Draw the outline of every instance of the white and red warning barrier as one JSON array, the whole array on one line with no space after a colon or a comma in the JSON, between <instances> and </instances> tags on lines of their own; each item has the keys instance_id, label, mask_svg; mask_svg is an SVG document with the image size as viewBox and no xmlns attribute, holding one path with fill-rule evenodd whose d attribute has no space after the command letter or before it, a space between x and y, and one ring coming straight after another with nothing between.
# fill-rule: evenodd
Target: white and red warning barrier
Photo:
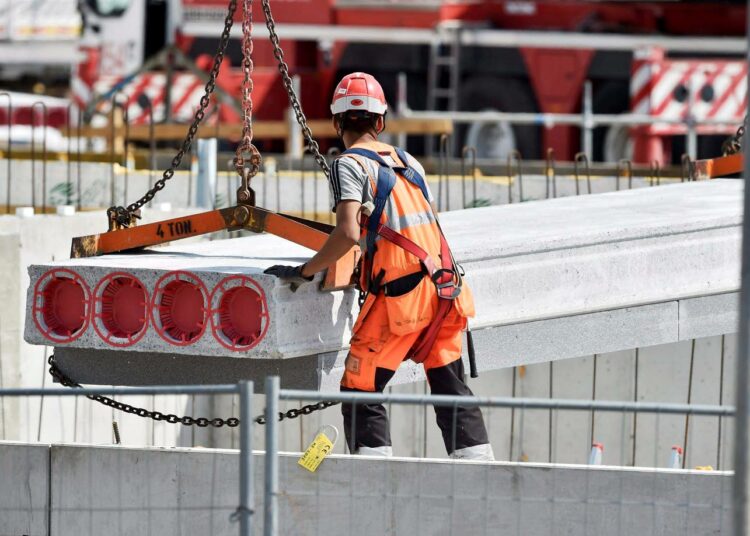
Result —
<instances>
[{"instance_id":1,"label":"white and red warning barrier","mask_svg":"<svg viewBox=\"0 0 750 536\"><path fill-rule=\"evenodd\" d=\"M162 72L148 72L136 76L123 85L118 93L117 100L123 104L127 103L129 124L147 124L149 120L148 106L142 106L142 96L147 97L152 109L155 122L162 121L165 116L165 108L167 85L167 75ZM174 121L187 122L191 120L204 92L204 82L193 73L178 72L173 74L171 87L171 116ZM75 77L71 87L72 95L79 108L84 109L93 95L107 95L116 85L122 82L123 77L115 76L102 76L89 85L80 77ZM111 99L104 100L98 109L99 113L108 114L111 109Z\"/></svg>"},{"instance_id":2,"label":"white and red warning barrier","mask_svg":"<svg viewBox=\"0 0 750 536\"><path fill-rule=\"evenodd\" d=\"M690 118L697 123L696 131L700 134L729 134L734 132L745 116L747 88L747 64L743 61L704 59L706 60L666 59L662 51L653 48L636 54L631 79L631 111L636 114L653 116L654 123L642 128L652 135L684 135L688 128L683 124L660 123L659 120L684 121ZM705 120L728 122L724 125L709 124L700 125Z\"/></svg>"}]
</instances>

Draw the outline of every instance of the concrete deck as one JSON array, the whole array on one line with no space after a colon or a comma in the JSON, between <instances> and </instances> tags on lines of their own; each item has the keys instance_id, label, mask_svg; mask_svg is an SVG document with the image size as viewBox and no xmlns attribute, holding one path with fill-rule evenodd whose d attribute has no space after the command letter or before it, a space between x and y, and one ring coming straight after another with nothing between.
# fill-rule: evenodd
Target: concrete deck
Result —
<instances>
[{"instance_id":1,"label":"concrete deck","mask_svg":"<svg viewBox=\"0 0 750 536\"><path fill-rule=\"evenodd\" d=\"M453 462L396 458L388 460L331 455L313 475L295 464L300 454L280 455L280 534L299 536L316 534L339 535L411 535L570 534L709 535L730 531L731 473L664 470L645 470L548 464ZM238 503L238 452L207 449L143 449L9 444L0 442L0 488L0 509L4 533L62 536L157 534L162 535L235 535L239 527L228 520ZM255 534L262 534L263 454L255 454Z\"/></svg>"},{"instance_id":2,"label":"concrete deck","mask_svg":"<svg viewBox=\"0 0 750 536\"><path fill-rule=\"evenodd\" d=\"M445 231L474 291L478 314L473 324L480 369L489 370L508 366L633 348L733 332L736 328L736 293L738 289L742 187L741 181L719 180L445 213L442 217ZM269 320L264 337L251 349L236 351L221 346L206 320L206 330L193 343L178 347L165 341L150 325L142 338L124 350L113 349L90 325L71 343L54 343L44 336L27 314L25 337L31 343L56 345L58 355L74 368L78 378L89 383L114 383L110 368L118 358L121 366L151 363L146 374L128 375L128 383L175 381L169 362L184 364L196 378L194 365L203 367L200 381L223 381L237 377L236 357L252 357L243 375L260 378L273 369L292 374L285 386L333 388L341 371L341 362L356 312L354 292L320 293L315 284L302 285L296 292L261 271L271 264L303 262L312 252L270 235L187 246L174 246L142 255L116 255L31 266L28 303L34 303L34 284L49 270L67 268L78 274L92 290L107 273L120 270L139 278L152 296L157 280L175 270L189 271L205 284L205 301L222 278L239 273L253 279L265 296ZM397 381L411 381L422 378L416 367L404 367ZM208 308L217 308L216 295ZM210 363L199 357L211 356Z\"/></svg>"}]
</instances>

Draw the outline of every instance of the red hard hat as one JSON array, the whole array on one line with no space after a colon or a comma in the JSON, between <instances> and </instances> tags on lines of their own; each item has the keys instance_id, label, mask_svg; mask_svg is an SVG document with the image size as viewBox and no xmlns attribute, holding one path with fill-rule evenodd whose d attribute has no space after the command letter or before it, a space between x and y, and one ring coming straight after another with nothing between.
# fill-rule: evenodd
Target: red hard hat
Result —
<instances>
[{"instance_id":1,"label":"red hard hat","mask_svg":"<svg viewBox=\"0 0 750 536\"><path fill-rule=\"evenodd\" d=\"M331 111L334 115L348 111L359 110L382 115L387 111L387 105L382 87L373 76L362 72L357 72L344 76L335 89L331 105Z\"/></svg>"}]
</instances>

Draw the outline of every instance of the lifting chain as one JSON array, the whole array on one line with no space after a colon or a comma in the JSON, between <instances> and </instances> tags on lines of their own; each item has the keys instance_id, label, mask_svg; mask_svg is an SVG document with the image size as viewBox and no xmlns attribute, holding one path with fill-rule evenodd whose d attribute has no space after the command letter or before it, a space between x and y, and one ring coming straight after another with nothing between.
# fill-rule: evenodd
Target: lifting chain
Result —
<instances>
[{"instance_id":1,"label":"lifting chain","mask_svg":"<svg viewBox=\"0 0 750 536\"><path fill-rule=\"evenodd\" d=\"M742 148L742 140L748 120L748 115L746 115L742 123L738 128L735 134L724 141L722 145L722 150L723 156L727 156L741 152Z\"/></svg>"},{"instance_id":2,"label":"lifting chain","mask_svg":"<svg viewBox=\"0 0 750 536\"><path fill-rule=\"evenodd\" d=\"M309 151L313 156L316 162L327 178L330 176L330 171L325 157L320 153L319 146L313 137L313 135L294 89L288 66L284 60L284 54L281 48L278 36L276 32L275 25L270 5L270 0L261 0L262 7L271 42L273 47L273 54L278 63L278 69L282 77L283 84L286 90L290 104L295 115L297 122L301 128Z\"/></svg>"},{"instance_id":3,"label":"lifting chain","mask_svg":"<svg viewBox=\"0 0 750 536\"><path fill-rule=\"evenodd\" d=\"M242 130L241 139L236 151L234 162L235 168L242 181L242 185L238 193L238 201L253 203L249 191L249 181L260 171L261 157L259 152L252 142L253 138L252 120L253 104L251 95L253 88L252 73L254 68L252 57L253 46L252 37L252 0L243 0L242 37L241 45L242 55L242 66L243 78L241 87L242 115ZM249 167L246 167L245 154L249 156Z\"/></svg>"},{"instance_id":4,"label":"lifting chain","mask_svg":"<svg viewBox=\"0 0 750 536\"><path fill-rule=\"evenodd\" d=\"M217 52L213 60L213 64L208 76L208 80L191 124L179 150L174 157L169 168L163 174L162 178L156 181L153 187L146 192L141 198L126 207L111 207L106 211L110 221L110 231L117 227L112 224L116 223L118 227L128 227L132 225L132 219L144 205L153 199L157 193L166 186L166 182L172 178L176 169L180 164L184 155L190 148L199 126L204 117L210 101L210 97L215 88L217 76L224 57L229 40L238 0L230 0Z\"/></svg>"},{"instance_id":5,"label":"lifting chain","mask_svg":"<svg viewBox=\"0 0 750 536\"><path fill-rule=\"evenodd\" d=\"M167 414L154 410L149 410L123 403L102 395L85 395L90 399L117 410L157 421L165 421L169 423L190 426L206 427L210 426L218 428L225 426L230 427L237 427L240 423L240 419L235 417L225 419L219 418L209 419L205 417L178 416L174 414ZM302 415L308 415L312 413L338 404L340 402L330 401L321 401L316 403L290 409L285 412L279 412L279 421L296 418ZM74 388L81 388L82 386L69 378L57 366L54 355L51 355L48 359L50 375L63 386ZM265 415L260 415L253 419L254 423L260 425L266 424Z\"/></svg>"},{"instance_id":6,"label":"lifting chain","mask_svg":"<svg viewBox=\"0 0 750 536\"><path fill-rule=\"evenodd\" d=\"M199 107L196 111L188 132L170 166L148 191L137 201L125 207L118 206L110 207L107 212L110 223L110 229L130 227L133 223L133 218L139 217L139 210L166 186L166 182L172 178L184 155L190 148L199 126L205 115L228 44L238 0L230 0L219 45ZM243 27L242 50L243 55L242 112L243 118L242 137L233 163L244 184L237 197L244 197L243 192L249 190L249 180L259 171L261 160L259 152L252 143L252 102L250 94L253 88L252 78L253 64L251 56L253 48L252 39L252 0L243 0ZM269 0L261 0L263 12L281 77L297 122L302 130L308 149L327 178L330 174L328 164L313 136L293 85L276 30ZM246 161L243 153L249 155L249 167L245 167ZM241 201L252 201L248 198Z\"/></svg>"}]
</instances>

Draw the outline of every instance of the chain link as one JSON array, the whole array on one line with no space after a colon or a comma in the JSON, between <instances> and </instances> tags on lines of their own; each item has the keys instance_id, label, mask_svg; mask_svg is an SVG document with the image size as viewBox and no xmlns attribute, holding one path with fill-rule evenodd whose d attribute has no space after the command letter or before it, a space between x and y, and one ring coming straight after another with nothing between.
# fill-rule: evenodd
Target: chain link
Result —
<instances>
[{"instance_id":1,"label":"chain link","mask_svg":"<svg viewBox=\"0 0 750 536\"><path fill-rule=\"evenodd\" d=\"M742 148L742 139L745 133L746 126L748 121L748 115L746 115L742 123L738 128L735 134L724 141L722 145L722 152L724 156L727 156L741 152Z\"/></svg>"},{"instance_id":2,"label":"chain link","mask_svg":"<svg viewBox=\"0 0 750 536\"><path fill-rule=\"evenodd\" d=\"M185 154L190 148L199 126L205 115L228 44L238 0L230 0L219 45L199 107L196 111L188 132L170 166L146 193L139 199L125 208L120 206L110 207L107 212L111 221L115 221L122 227L130 226L132 216L166 186L166 182L173 177ZM242 45L243 59L242 66L243 74L242 97L243 123L242 139L238 147L234 163L238 173L246 184L260 169L260 154L252 143L252 101L250 96L253 86L251 75L253 70L252 51L252 0L243 0L243 32ZM300 126L309 151L327 178L331 175L326 159L321 153L318 144L313 135L294 89L293 84L276 29L270 5L270 0L261 0L266 24L284 86L297 122ZM243 152L249 153L250 168L245 169L245 158Z\"/></svg>"},{"instance_id":3,"label":"chain link","mask_svg":"<svg viewBox=\"0 0 750 536\"><path fill-rule=\"evenodd\" d=\"M292 78L289 73L289 68L287 64L284 60L284 54L280 44L279 38L276 32L275 25L270 5L270 0L261 0L262 7L271 42L273 46L273 53L278 63L278 69L282 77L283 84L288 95L289 101L296 118L297 122L301 128L309 151L313 156L316 162L323 172L326 177L329 177L330 173L326 159L321 153L317 142L314 138L298 98L294 90Z\"/></svg>"},{"instance_id":4,"label":"chain link","mask_svg":"<svg viewBox=\"0 0 750 536\"><path fill-rule=\"evenodd\" d=\"M253 47L252 34L253 27L252 12L252 0L243 0L243 10L242 29L243 35L241 43L242 55L242 65L243 79L241 87L242 103L242 129L241 140L236 150L234 161L235 169L245 185L249 185L249 180L256 175L260 168L261 158L259 152L252 142L253 138L252 120L253 104L251 95L253 88L252 76L254 65L252 58ZM248 153L250 166L245 170L245 158L242 153Z\"/></svg>"},{"instance_id":5,"label":"chain link","mask_svg":"<svg viewBox=\"0 0 750 536\"><path fill-rule=\"evenodd\" d=\"M240 419L233 417L225 419L219 418L209 419L205 417L178 416L174 414L165 414L156 410L150 410L130 405L102 395L85 395L91 400L96 401L104 405L123 412L158 421L163 421L173 424L181 424L186 426L211 427L220 428L224 426L231 427L237 427L240 423ZM339 404L335 401L321 401L316 403L290 409L285 412L279 412L278 421L297 418L301 415L308 415L314 412ZM48 357L49 374L63 386L74 388L81 388L82 386L71 379L62 372L57 365L54 355ZM260 425L267 424L264 414L254 417L253 422Z\"/></svg>"}]
</instances>

